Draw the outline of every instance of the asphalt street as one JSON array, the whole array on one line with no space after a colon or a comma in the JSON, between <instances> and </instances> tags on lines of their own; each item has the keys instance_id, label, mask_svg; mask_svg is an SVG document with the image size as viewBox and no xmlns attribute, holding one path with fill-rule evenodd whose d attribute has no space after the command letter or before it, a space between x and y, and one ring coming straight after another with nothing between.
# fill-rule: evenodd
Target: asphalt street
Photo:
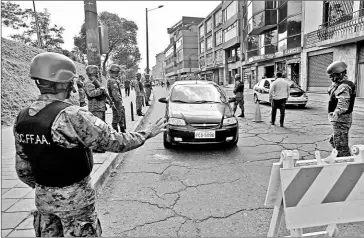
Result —
<instances>
[{"instance_id":1,"label":"asphalt street","mask_svg":"<svg viewBox=\"0 0 364 238\"><path fill-rule=\"evenodd\" d=\"M147 141L144 146L127 153L123 163L111 177L98 195L98 210L103 230L103 236L159 236L217 237L266 236L273 211L272 207L265 207L264 204L272 163L279 161L281 151L287 149L298 149L301 159L314 159L314 150L320 150L322 158L328 156L332 149L327 140L332 130L327 119L326 104L313 102L309 102L307 108L301 109L291 106L286 109L285 128L269 125L270 105L260 105L263 123L252 122L256 108L252 95L248 94L246 98L246 118L239 118L239 141L236 147L228 148L221 146L186 146L169 149L164 149L161 135ZM364 114L354 113L354 119L350 134L350 145L363 144ZM339 236L364 236L364 223L339 225ZM164 115L165 105L156 101L148 120L153 121ZM155 87L155 99L168 95L165 88ZM279 236L289 234L283 221ZM324 228L313 228L303 232L321 230Z\"/></svg>"}]
</instances>

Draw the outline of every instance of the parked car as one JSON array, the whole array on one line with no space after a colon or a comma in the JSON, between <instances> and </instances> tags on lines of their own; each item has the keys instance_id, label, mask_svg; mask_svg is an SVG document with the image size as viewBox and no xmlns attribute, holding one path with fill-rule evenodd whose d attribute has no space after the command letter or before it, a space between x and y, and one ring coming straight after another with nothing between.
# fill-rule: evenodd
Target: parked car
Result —
<instances>
[{"instance_id":1,"label":"parked car","mask_svg":"<svg viewBox=\"0 0 364 238\"><path fill-rule=\"evenodd\" d=\"M304 108L306 105L308 101L308 97L304 90L302 90L300 86L296 83L293 81L289 79L284 79L287 80L290 84L290 95L288 99L286 104L297 105L300 107ZM255 103L264 101L270 103L269 100L269 91L271 83L276 79L274 78L266 78L261 80L256 84L255 84L253 88L254 96L254 101Z\"/></svg>"},{"instance_id":2,"label":"parked car","mask_svg":"<svg viewBox=\"0 0 364 238\"><path fill-rule=\"evenodd\" d=\"M185 81L177 81L171 87L169 94L166 98L160 98L158 102L166 103L165 116L168 122L167 130L163 136L163 141L165 148L169 148L175 144L199 144L226 143L232 145L236 145L238 141L238 129L239 127L237 118L234 115L230 103L235 101L235 98L228 99L225 93L218 84L210 81L189 80Z\"/></svg>"}]
</instances>

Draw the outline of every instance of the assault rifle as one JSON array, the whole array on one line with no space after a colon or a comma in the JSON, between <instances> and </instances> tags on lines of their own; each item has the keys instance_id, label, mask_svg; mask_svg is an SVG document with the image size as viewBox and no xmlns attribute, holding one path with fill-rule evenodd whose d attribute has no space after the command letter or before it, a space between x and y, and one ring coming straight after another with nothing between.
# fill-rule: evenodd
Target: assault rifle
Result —
<instances>
[{"instance_id":1,"label":"assault rifle","mask_svg":"<svg viewBox=\"0 0 364 238\"><path fill-rule=\"evenodd\" d=\"M106 89L104 89L104 93L107 98L109 101L112 108L116 110L116 108L109 94L108 94ZM101 88L101 86L98 80L96 79L91 82L94 84L95 88Z\"/></svg>"}]
</instances>

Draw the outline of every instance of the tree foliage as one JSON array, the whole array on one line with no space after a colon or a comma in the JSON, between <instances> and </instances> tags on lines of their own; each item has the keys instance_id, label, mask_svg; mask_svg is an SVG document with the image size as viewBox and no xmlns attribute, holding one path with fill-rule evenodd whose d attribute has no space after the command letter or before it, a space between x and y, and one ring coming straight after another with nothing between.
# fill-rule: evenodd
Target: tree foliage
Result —
<instances>
[{"instance_id":1,"label":"tree foliage","mask_svg":"<svg viewBox=\"0 0 364 238\"><path fill-rule=\"evenodd\" d=\"M121 18L116 14L105 11L98 14L98 25L106 25L108 28L108 37L109 49L107 53L105 54L103 62L103 69L105 72L107 63L111 59L115 63L120 65L124 65L127 69L132 67L139 63L140 59L140 53L137 44L137 32L138 28L134 21L130 21L124 18ZM86 33L85 24L83 24L80 31L78 35L74 37L74 45L79 48L80 52L83 54L87 54L86 37Z\"/></svg>"},{"instance_id":2,"label":"tree foliage","mask_svg":"<svg viewBox=\"0 0 364 238\"><path fill-rule=\"evenodd\" d=\"M29 16L28 13L32 10L30 9L24 9L26 10L21 9L19 5L11 2L1 2L1 12L2 24L7 27L10 27L14 29L18 29L22 27L27 27L27 25L25 21L27 20Z\"/></svg>"}]
</instances>

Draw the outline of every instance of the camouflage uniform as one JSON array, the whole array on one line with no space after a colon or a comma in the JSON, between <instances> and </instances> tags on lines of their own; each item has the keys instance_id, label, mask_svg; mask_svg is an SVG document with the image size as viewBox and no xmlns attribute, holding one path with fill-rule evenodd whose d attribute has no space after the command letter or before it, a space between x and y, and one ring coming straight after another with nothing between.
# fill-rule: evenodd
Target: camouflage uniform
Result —
<instances>
[{"instance_id":1,"label":"camouflage uniform","mask_svg":"<svg viewBox=\"0 0 364 238\"><path fill-rule=\"evenodd\" d=\"M47 187L36 183L32 167L15 131L17 120L14 127L16 154L16 171L20 180L31 187L35 189L35 204L38 210L33 212L34 218L34 227L37 236L101 236L101 228L95 208L96 193L92 185L90 175L87 176L81 181L65 187L60 188L54 187ZM61 111L53 122L51 132L52 140L59 146L66 148L74 148L83 147L109 151L116 153L121 153L140 147L151 135L145 131L137 132L117 133L103 121L96 117L85 109L72 105ZM43 94L36 101L31 104L29 111L30 116L34 116L49 104L56 100L56 96L49 94Z\"/></svg>"},{"instance_id":2,"label":"camouflage uniform","mask_svg":"<svg viewBox=\"0 0 364 238\"><path fill-rule=\"evenodd\" d=\"M353 92L351 86L350 88L348 84L340 82L338 83L333 83L330 87L328 91L330 95L334 96L338 101L337 105L334 111L338 116L337 119L331 120L331 123L333 127L333 133L330 137L329 141L333 148L337 149L338 153L337 157L341 157L350 156L351 154L348 141L349 139L349 130L352 124L352 113L345 113L349 108L351 97L356 92Z\"/></svg>"},{"instance_id":3,"label":"camouflage uniform","mask_svg":"<svg viewBox=\"0 0 364 238\"><path fill-rule=\"evenodd\" d=\"M112 126L116 131L120 131L118 129L118 124L120 127L120 129L123 133L125 126L125 110L123 104L122 96L120 88L120 83L117 79L111 78L110 78L107 83L109 94L112 99L115 106L115 108L112 108L113 115L112 120Z\"/></svg>"},{"instance_id":4,"label":"camouflage uniform","mask_svg":"<svg viewBox=\"0 0 364 238\"><path fill-rule=\"evenodd\" d=\"M105 121L105 114L107 109L106 104L106 99L105 92L101 89L96 87L93 82L89 79L85 81L85 90L86 94L88 97L88 110L94 115L104 121Z\"/></svg>"},{"instance_id":5,"label":"camouflage uniform","mask_svg":"<svg viewBox=\"0 0 364 238\"><path fill-rule=\"evenodd\" d=\"M76 82L76 83L78 87L79 97L80 105L81 107L86 106L86 101L85 103L86 96L84 88L84 83L79 77Z\"/></svg>"},{"instance_id":6,"label":"camouflage uniform","mask_svg":"<svg viewBox=\"0 0 364 238\"><path fill-rule=\"evenodd\" d=\"M136 80L134 81L134 85L136 96L136 108L137 112L141 112L142 110L143 98L145 94L144 91L143 87L141 83L139 82L141 81ZM142 87L140 87L141 85Z\"/></svg>"},{"instance_id":7,"label":"camouflage uniform","mask_svg":"<svg viewBox=\"0 0 364 238\"><path fill-rule=\"evenodd\" d=\"M147 80L145 80L144 84L146 97L147 107L149 103L149 102L152 89L152 85L150 80L148 78Z\"/></svg>"}]
</instances>

